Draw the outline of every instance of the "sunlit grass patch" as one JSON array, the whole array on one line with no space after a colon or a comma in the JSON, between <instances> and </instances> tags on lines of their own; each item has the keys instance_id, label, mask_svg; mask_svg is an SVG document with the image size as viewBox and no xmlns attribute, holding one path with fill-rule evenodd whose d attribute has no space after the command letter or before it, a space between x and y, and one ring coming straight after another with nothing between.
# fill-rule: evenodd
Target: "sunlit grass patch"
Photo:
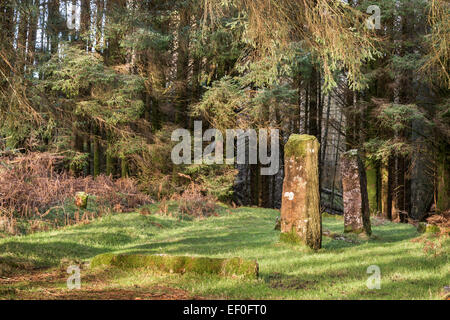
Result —
<instances>
[{"instance_id":1,"label":"sunlit grass patch","mask_svg":"<svg viewBox=\"0 0 450 320\"><path fill-rule=\"evenodd\" d=\"M259 278L255 279L224 278L212 275L173 274L141 269L124 271L108 268L97 271L81 269L83 289L96 288L103 290L132 290L137 284L137 292L152 291L155 286L166 286L179 289L196 296L245 299L440 299L444 286L450 285L448 257L449 240L442 238L442 249L435 255L424 250L424 242L413 241L420 236L412 225L389 223L372 226L374 237L354 243L324 236L322 249L316 252L279 242L280 232L274 230L275 220L279 213L275 210L252 208L224 209L219 216L188 221L154 214L156 206L149 206L153 214L147 215L132 213L105 216L87 225L74 226L55 231L39 233L21 237L11 237L0 240L0 259L14 259L35 267L59 268L61 260L89 262L95 255L107 253L146 254L162 254L198 257L223 258L239 257L250 260L257 260L259 265ZM366 285L368 277L367 268L372 265L379 266L381 273L381 289L369 290ZM323 229L338 234L343 234L343 220L338 217L324 216ZM23 297L30 290L42 293L41 284L16 284L15 298ZM65 280L68 276L63 269L60 280L50 287L65 291ZM2 293L11 286L0 280L0 298L11 298L12 292ZM21 275L27 275L32 271L23 269ZM91 297L98 297L97 293Z\"/></svg>"}]
</instances>

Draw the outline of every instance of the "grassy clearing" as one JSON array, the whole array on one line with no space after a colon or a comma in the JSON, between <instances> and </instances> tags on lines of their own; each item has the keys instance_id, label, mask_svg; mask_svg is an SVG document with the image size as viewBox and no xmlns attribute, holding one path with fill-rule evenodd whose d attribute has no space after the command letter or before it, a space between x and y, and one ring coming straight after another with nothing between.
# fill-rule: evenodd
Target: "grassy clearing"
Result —
<instances>
[{"instance_id":1,"label":"grassy clearing","mask_svg":"<svg viewBox=\"0 0 450 320\"><path fill-rule=\"evenodd\" d=\"M26 236L0 239L0 277L3 268L4 277L0 281L0 298L59 298L77 295L86 298L102 298L94 293L123 290L136 293L127 298L145 297L162 286L183 292L185 298L199 297L251 299L441 299L444 286L450 285L448 256L450 243L448 237L432 250L424 250L424 241L416 241L420 235L412 225L387 223L372 226L374 236L370 240L346 241L339 238L324 237L322 250L316 252L279 242L279 232L274 230L275 217L279 214L274 210L251 208L240 208L233 210L223 209L220 216L196 221L181 221L173 218L156 215L143 216L138 213L121 214L105 216L88 225L72 226L57 231L38 233ZM81 264L99 254L108 252L123 253L187 255L220 258L240 257L259 261L260 278L256 280L247 280L209 276L169 274L140 269L125 271L114 269L82 270L82 290L78 293L66 290L66 280L68 276L60 266L62 261ZM370 265L378 265L381 270L381 290L368 290L365 283L370 275L365 272ZM326 216L323 222L323 228L333 234L342 233L344 221L340 218ZM21 277L6 276L8 269L23 269ZM51 267L50 276L42 278L43 272L35 269ZM26 275L36 273L42 277L37 279ZM156 212L156 205L150 208Z\"/></svg>"}]
</instances>

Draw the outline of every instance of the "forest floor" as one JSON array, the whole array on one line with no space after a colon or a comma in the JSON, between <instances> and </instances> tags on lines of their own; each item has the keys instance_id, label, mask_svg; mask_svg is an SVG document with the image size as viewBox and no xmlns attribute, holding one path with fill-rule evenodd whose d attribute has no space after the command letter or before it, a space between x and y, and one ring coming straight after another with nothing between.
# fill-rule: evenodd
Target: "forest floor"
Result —
<instances>
[{"instance_id":1,"label":"forest floor","mask_svg":"<svg viewBox=\"0 0 450 320\"><path fill-rule=\"evenodd\" d=\"M450 244L449 237L434 238L428 235L420 235L412 225L393 223L374 218L372 222L373 235L368 241L341 235L343 228L343 218L325 215L323 221L323 248L317 252L279 242L279 231L274 230L275 219L280 213L275 210L253 208L223 209L218 216L200 220L183 220L155 214L142 215L138 212L109 215L98 219L89 224L68 227L58 230L0 239L0 299L253 299L443 299L445 286L450 285L450 268L448 259ZM86 264L95 256L107 252L161 254L219 257L239 257L258 260L260 273L258 279L248 280L189 274L168 274L139 269L125 271L113 268L89 269ZM68 278L67 267L74 264L81 265L81 290L68 290L66 282ZM368 277L367 268L375 264L381 269L381 288L369 290L366 285ZM155 205L150 207L151 212L158 210Z\"/></svg>"}]
</instances>

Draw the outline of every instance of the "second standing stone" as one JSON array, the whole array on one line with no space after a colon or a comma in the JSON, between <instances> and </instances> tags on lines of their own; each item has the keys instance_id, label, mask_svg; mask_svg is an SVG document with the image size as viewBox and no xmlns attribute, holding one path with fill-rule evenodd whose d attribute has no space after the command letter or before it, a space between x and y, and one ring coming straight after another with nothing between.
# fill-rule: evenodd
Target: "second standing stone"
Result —
<instances>
[{"instance_id":1,"label":"second standing stone","mask_svg":"<svg viewBox=\"0 0 450 320\"><path fill-rule=\"evenodd\" d=\"M351 150L341 155L341 172L343 188L344 216L344 231L354 233L364 233L367 235L371 235L370 215L367 188L367 181L364 164L358 154L358 150Z\"/></svg>"}]
</instances>

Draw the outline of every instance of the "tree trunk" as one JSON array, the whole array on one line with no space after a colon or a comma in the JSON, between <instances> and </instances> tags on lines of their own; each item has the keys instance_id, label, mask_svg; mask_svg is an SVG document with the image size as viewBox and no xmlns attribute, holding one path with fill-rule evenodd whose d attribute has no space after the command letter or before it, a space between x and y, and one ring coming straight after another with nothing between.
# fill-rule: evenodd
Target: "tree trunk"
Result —
<instances>
[{"instance_id":1,"label":"tree trunk","mask_svg":"<svg viewBox=\"0 0 450 320\"><path fill-rule=\"evenodd\" d=\"M176 105L177 109L176 111L175 120L177 124L186 126L188 124L187 120L188 92L187 93L188 85L189 63L189 38L190 16L190 7L184 7L180 9L179 15L178 36L177 63L176 86L177 90L176 100L177 98Z\"/></svg>"},{"instance_id":2,"label":"tree trunk","mask_svg":"<svg viewBox=\"0 0 450 320\"><path fill-rule=\"evenodd\" d=\"M114 176L115 174L115 169L116 163L115 158L109 153L111 152L107 152L106 157L106 175L109 176Z\"/></svg>"},{"instance_id":3,"label":"tree trunk","mask_svg":"<svg viewBox=\"0 0 450 320\"><path fill-rule=\"evenodd\" d=\"M437 192L436 209L438 212L442 212L446 211L450 209L450 155L448 143L443 151L442 150L438 160L437 177Z\"/></svg>"},{"instance_id":4,"label":"tree trunk","mask_svg":"<svg viewBox=\"0 0 450 320\"><path fill-rule=\"evenodd\" d=\"M101 174L101 149L99 140L96 136L94 139L94 151L93 170L93 176L96 177Z\"/></svg>"},{"instance_id":5,"label":"tree trunk","mask_svg":"<svg viewBox=\"0 0 450 320\"><path fill-rule=\"evenodd\" d=\"M128 162L126 157L124 156L120 158L121 166L121 177L123 178L127 178L129 174Z\"/></svg>"},{"instance_id":6,"label":"tree trunk","mask_svg":"<svg viewBox=\"0 0 450 320\"><path fill-rule=\"evenodd\" d=\"M49 43L50 45L50 50L51 54L55 54L58 49L58 35L61 30L61 23L62 25L60 14L59 12L60 2L59 0L56 0L48 2L48 13L47 34L50 39Z\"/></svg>"},{"instance_id":7,"label":"tree trunk","mask_svg":"<svg viewBox=\"0 0 450 320\"><path fill-rule=\"evenodd\" d=\"M87 50L90 52L92 49L91 38L90 34L91 18L91 13L90 0L81 0L81 9L80 28L81 36L84 41L86 45Z\"/></svg>"},{"instance_id":8,"label":"tree trunk","mask_svg":"<svg viewBox=\"0 0 450 320\"><path fill-rule=\"evenodd\" d=\"M8 41L14 36L14 11L12 5L12 1L11 0L7 1L1 1L0 4L0 49L5 55L5 59L11 60L12 50L12 41ZM11 70L7 63L4 59L0 58L0 70L4 73L5 77L10 75ZM1 85L3 81L3 77L2 76L2 80Z\"/></svg>"},{"instance_id":9,"label":"tree trunk","mask_svg":"<svg viewBox=\"0 0 450 320\"><path fill-rule=\"evenodd\" d=\"M33 12L30 17L29 21L28 44L28 53L27 62L31 65L33 65L35 60L35 56L34 58L35 53L37 36L38 17L38 13ZM33 2L33 6L38 7L39 5L39 0L34 0Z\"/></svg>"},{"instance_id":10,"label":"tree trunk","mask_svg":"<svg viewBox=\"0 0 450 320\"><path fill-rule=\"evenodd\" d=\"M320 139L318 123L318 74L317 69L313 66L311 73L310 85L309 112L309 134L316 137L320 144Z\"/></svg>"},{"instance_id":11,"label":"tree trunk","mask_svg":"<svg viewBox=\"0 0 450 320\"><path fill-rule=\"evenodd\" d=\"M96 0L96 9L95 40L95 50L98 52L102 52L103 50L102 40L103 36L103 26L104 8L104 4L105 6L104 0Z\"/></svg>"}]
</instances>

